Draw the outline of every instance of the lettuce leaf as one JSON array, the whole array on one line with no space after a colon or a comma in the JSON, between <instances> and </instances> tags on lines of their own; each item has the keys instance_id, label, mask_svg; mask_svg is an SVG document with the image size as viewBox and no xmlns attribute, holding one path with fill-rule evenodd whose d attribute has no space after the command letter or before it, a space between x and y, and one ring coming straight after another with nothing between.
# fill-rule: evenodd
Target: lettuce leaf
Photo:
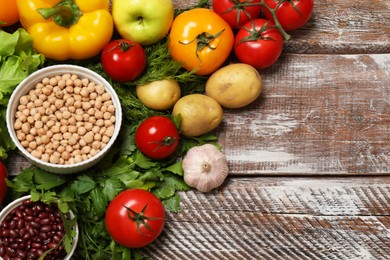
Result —
<instances>
[{"instance_id":1,"label":"lettuce leaf","mask_svg":"<svg viewBox=\"0 0 390 260\"><path fill-rule=\"evenodd\" d=\"M12 33L10 33L0 30L0 43L1 41L0 50L0 111L1 115L0 128L0 160L3 160L7 158L7 152L16 148L15 146L10 138L6 127L5 118L6 108L12 93L18 84L30 74L42 66L43 66L45 59L43 55L36 52L33 48L33 41L31 36L22 27Z\"/></svg>"}]
</instances>

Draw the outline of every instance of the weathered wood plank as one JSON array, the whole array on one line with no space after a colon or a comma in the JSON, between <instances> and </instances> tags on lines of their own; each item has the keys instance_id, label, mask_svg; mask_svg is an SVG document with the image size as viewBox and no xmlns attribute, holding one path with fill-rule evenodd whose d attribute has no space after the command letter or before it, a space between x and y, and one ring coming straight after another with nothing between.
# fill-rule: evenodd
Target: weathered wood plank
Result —
<instances>
[{"instance_id":1,"label":"weathered wood plank","mask_svg":"<svg viewBox=\"0 0 390 260\"><path fill-rule=\"evenodd\" d=\"M224 148L230 164L230 174L268 174L272 175L331 174L335 175L356 174L390 174L390 137L389 133L390 125L390 54L372 55L289 55L285 54L273 68L262 72L264 83L263 91L259 99L247 107L237 110L226 110L222 125L219 129L220 142Z\"/></svg>"},{"instance_id":2,"label":"weathered wood plank","mask_svg":"<svg viewBox=\"0 0 390 260\"><path fill-rule=\"evenodd\" d=\"M291 33L292 39L285 44L284 52L289 53L331 53L346 54L369 53L390 53L390 2L386 0L366 1L362 0L350 1L335 0L333 1L323 0L314 2L314 11L312 17L304 27ZM192 0L186 1L174 0L175 8L185 8L191 6L195 6L198 1Z\"/></svg>"},{"instance_id":3,"label":"weathered wood plank","mask_svg":"<svg viewBox=\"0 0 390 260\"><path fill-rule=\"evenodd\" d=\"M387 259L390 254L390 177L364 178L350 178L333 179L321 178L270 178L230 179L222 189L206 194L193 191L181 194L183 199L182 212L176 214L168 213L166 226L162 235L157 241L146 248L145 253L155 259Z\"/></svg>"}]
</instances>

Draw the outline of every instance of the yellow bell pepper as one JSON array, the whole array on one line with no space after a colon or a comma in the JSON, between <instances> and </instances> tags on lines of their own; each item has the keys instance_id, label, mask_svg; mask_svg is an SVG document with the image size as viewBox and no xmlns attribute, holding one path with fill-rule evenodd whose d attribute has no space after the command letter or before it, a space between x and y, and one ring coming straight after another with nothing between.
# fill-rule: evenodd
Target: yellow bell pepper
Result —
<instances>
[{"instance_id":1,"label":"yellow bell pepper","mask_svg":"<svg viewBox=\"0 0 390 260\"><path fill-rule=\"evenodd\" d=\"M109 8L110 0L17 0L17 3L20 16L20 21L22 25L33 38L33 47L47 58L60 61L71 59L79 60L89 58L98 54L111 39L113 32L113 20Z\"/></svg>"}]
</instances>

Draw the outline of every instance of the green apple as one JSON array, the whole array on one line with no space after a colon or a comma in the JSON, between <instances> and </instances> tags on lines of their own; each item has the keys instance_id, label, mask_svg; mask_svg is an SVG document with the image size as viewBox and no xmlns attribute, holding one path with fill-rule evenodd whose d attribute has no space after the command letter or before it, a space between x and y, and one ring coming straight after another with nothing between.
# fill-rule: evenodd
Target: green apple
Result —
<instances>
[{"instance_id":1,"label":"green apple","mask_svg":"<svg viewBox=\"0 0 390 260\"><path fill-rule=\"evenodd\" d=\"M168 32L171 26L174 16L174 9L172 0L113 0L112 5L112 14L115 26L119 34L125 39L134 41L145 46L155 43L163 38Z\"/></svg>"}]
</instances>

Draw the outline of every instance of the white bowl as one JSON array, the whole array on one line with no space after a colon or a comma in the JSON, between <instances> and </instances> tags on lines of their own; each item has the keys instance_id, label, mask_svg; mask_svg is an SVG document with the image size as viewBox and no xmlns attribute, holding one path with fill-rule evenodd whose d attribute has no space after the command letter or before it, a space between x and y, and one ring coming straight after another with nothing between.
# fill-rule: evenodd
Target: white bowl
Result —
<instances>
[{"instance_id":1,"label":"white bowl","mask_svg":"<svg viewBox=\"0 0 390 260\"><path fill-rule=\"evenodd\" d=\"M15 200L6 206L0 213L0 225L7 216L16 208L24 202L22 201L28 200L26 199L31 199L31 195L26 195L28 196L25 196ZM64 260L68 260L71 259L71 258L74 253L77 246L78 241L79 237L79 231L77 223L73 226L73 228L75 232L75 236L73 239L72 247L70 252L68 253L64 259ZM72 219L75 217L73 212L71 211L70 210L69 215ZM1 260L3 258L1 257L0 257Z\"/></svg>"},{"instance_id":2,"label":"white bowl","mask_svg":"<svg viewBox=\"0 0 390 260\"><path fill-rule=\"evenodd\" d=\"M80 66L70 65L54 65L38 70L30 75L19 84L12 94L8 105L6 118L8 131L13 141L24 156L34 165L49 172L63 174L76 173L88 169L100 161L107 153L112 146L118 135L121 127L122 114L121 105L118 97L112 86L102 77L93 71ZM82 78L87 78L91 81L104 86L107 93L111 94L111 99L115 108L115 114L116 120L114 133L105 147L96 155L86 160L73 164L55 164L41 160L31 155L21 144L17 138L14 127L15 115L20 98L25 95L39 83L43 78L66 74L66 73L75 74Z\"/></svg>"}]
</instances>

